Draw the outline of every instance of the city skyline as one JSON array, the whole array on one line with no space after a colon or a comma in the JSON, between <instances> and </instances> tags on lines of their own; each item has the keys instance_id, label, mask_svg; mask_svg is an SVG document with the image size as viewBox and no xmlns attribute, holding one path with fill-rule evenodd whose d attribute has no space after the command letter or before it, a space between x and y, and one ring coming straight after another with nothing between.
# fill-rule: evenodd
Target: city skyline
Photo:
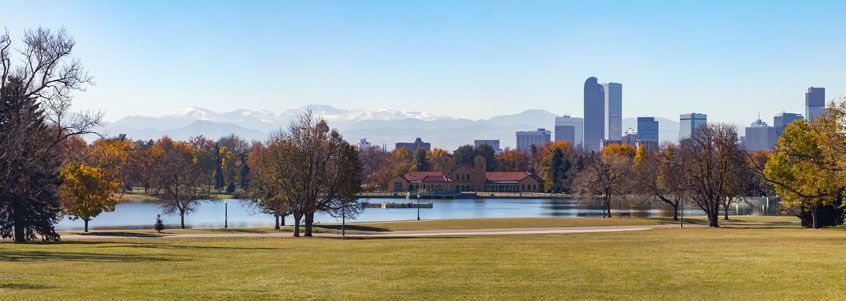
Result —
<instances>
[{"instance_id":1,"label":"city skyline","mask_svg":"<svg viewBox=\"0 0 846 301\"><path fill-rule=\"evenodd\" d=\"M20 40L24 30L38 27L65 28L78 40L75 53L95 78L97 85L75 94L75 110L101 109L109 122L130 115L159 116L189 105L229 112L238 108L274 111L316 103L348 108L420 111L475 120L531 109L545 109L561 115L583 112L581 84L590 75L627 84L623 117L656 116L671 118L686 111L708 112L712 121L747 125L757 111L768 117L782 111L803 112L803 91L809 87L827 87L827 102L844 94L842 71L846 65L839 57L844 41L832 38L846 34L835 13L846 9L843 2L818 2L807 4L756 2L735 3L726 1L682 6L667 2L615 2L610 10L594 10L589 3L561 2L537 2L529 6L512 3L342 3L287 3L269 2L231 3L185 2L168 6L166 2L46 2L5 4L10 11L39 11L44 18L28 18L25 13L4 17L4 24L14 40Z\"/></svg>"}]
</instances>

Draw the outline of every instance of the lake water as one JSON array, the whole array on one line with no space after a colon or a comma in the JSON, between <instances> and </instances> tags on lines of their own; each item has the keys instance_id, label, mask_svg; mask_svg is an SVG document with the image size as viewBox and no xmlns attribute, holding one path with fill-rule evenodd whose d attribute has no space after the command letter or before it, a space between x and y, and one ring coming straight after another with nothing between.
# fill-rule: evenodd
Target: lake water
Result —
<instances>
[{"instance_id":1,"label":"lake water","mask_svg":"<svg viewBox=\"0 0 846 301\"><path fill-rule=\"evenodd\" d=\"M470 199L432 200L434 208L420 208L420 219L508 218L525 217L602 217L602 208L598 202L575 198L565 199ZM151 228L155 221L156 215L161 213L161 207L156 203L137 201L126 201L117 205L115 211L101 214L89 223L89 229ZM274 225L274 218L270 215L258 213L247 200L228 200L229 227L268 227ZM185 217L186 228L224 228L225 205L223 200L211 200L202 202L195 211ZM612 215L627 217L672 217L671 207L657 201L645 202L634 200L618 200L612 203ZM367 208L354 221L379 221L412 220L417 218L417 208L395 209ZM779 215L780 209L777 202L755 199L731 207L728 213L740 215ZM56 225L56 230L82 230L84 225L81 220L71 221L66 218ZM180 220L178 214L168 215L162 214L162 218L169 228L178 227ZM315 218L317 223L340 223L340 218L336 219L326 214L318 214ZM703 211L686 203L685 216L704 215ZM404 199L374 199L366 200L371 203L394 202L408 202ZM286 219L286 224L291 225L292 219L289 215Z\"/></svg>"}]
</instances>

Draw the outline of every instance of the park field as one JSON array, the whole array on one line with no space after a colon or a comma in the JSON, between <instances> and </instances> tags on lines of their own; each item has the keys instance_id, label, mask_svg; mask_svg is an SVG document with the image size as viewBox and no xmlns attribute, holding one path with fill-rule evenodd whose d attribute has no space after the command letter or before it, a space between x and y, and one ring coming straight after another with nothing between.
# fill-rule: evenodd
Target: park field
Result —
<instances>
[{"instance_id":1,"label":"park field","mask_svg":"<svg viewBox=\"0 0 846 301\"><path fill-rule=\"evenodd\" d=\"M559 234L458 236L399 238L381 237L348 239L334 238L124 238L21 244L0 242L0 294L5 299L198 299L202 298L261 299L277 298L360 299L458 299L547 299L551 298L604 299L838 299L846 289L846 270L840 269L846 262L841 252L846 248L846 228L815 230L803 229L795 225L761 226L743 225L711 229L700 227L623 232Z\"/></svg>"}]
</instances>

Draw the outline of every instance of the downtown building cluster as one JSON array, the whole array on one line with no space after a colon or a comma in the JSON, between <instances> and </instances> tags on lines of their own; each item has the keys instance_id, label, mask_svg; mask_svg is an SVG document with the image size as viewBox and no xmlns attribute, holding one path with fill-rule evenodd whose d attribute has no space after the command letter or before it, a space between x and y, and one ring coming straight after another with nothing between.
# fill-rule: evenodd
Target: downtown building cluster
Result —
<instances>
[{"instance_id":1,"label":"downtown building cluster","mask_svg":"<svg viewBox=\"0 0 846 301\"><path fill-rule=\"evenodd\" d=\"M642 145L650 149L657 149L659 141L659 123L654 117L637 117L637 130L629 129L624 134L622 123L622 84L614 82L600 83L596 77L589 77L584 84L584 118L566 115L555 119L554 136L554 141L568 141L572 146L589 151L600 151L605 145L616 144L628 144L638 147ZM517 149L526 152L530 151L532 146L550 142L548 131L544 129L529 132L517 131ZM546 140L539 140L546 136Z\"/></svg>"},{"instance_id":2,"label":"downtown building cluster","mask_svg":"<svg viewBox=\"0 0 846 301\"><path fill-rule=\"evenodd\" d=\"M658 149L661 142L659 135L659 122L655 117L647 116L637 117L637 127L624 132L622 125L622 84L614 82L600 83L596 77L589 77L584 84L584 118L567 115L555 117L553 131L543 128L516 132L516 149L526 153L530 153L533 146L541 146L549 142L567 141L575 148L591 152L597 152L610 144L626 144L638 148L642 145L649 150ZM783 112L774 116L771 126L759 118L745 128L739 142L748 151L771 150L788 125L796 120L804 120L803 114ZM825 87L810 87L805 95L805 116L810 120L826 114ZM679 114L679 140L689 139L696 128L707 124L707 114L694 112ZM418 137L414 142L397 142L395 148L404 148L411 154L418 148L431 149L431 145ZM477 147L484 144L490 145L498 152L502 151L499 139L474 140L473 146ZM368 148L372 146L363 138L359 148Z\"/></svg>"},{"instance_id":3,"label":"downtown building cluster","mask_svg":"<svg viewBox=\"0 0 846 301\"><path fill-rule=\"evenodd\" d=\"M567 141L575 147L588 151L599 151L609 144L627 144L637 148L642 145L649 149L657 149L660 143L659 132L659 122L653 117L637 117L637 129L630 129L623 133L622 128L622 84L611 82L602 84L593 76L584 81L584 118L569 116L556 117L555 126L554 141ZM772 127L759 118L746 128L740 142L745 150L752 151L771 150L788 125L795 121L804 119L802 114L783 112L773 117ZM805 115L810 121L826 114L825 88L817 87L810 87L805 95ZM689 139L696 128L707 124L707 114L694 112L679 115L679 140ZM548 130L540 129L534 131L517 131L517 149L527 153L532 146L550 142Z\"/></svg>"}]
</instances>

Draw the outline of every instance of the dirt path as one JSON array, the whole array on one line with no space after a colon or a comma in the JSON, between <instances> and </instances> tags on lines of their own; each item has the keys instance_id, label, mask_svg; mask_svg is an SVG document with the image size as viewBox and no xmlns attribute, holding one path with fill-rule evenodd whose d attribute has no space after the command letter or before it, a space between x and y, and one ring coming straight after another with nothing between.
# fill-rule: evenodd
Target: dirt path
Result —
<instances>
[{"instance_id":1,"label":"dirt path","mask_svg":"<svg viewBox=\"0 0 846 301\"><path fill-rule=\"evenodd\" d=\"M426 230L371 232L347 232L346 236L351 237L409 237L432 236L455 236L488 235L555 234L578 233L636 231L655 229L667 229L678 228L678 224L666 224L660 225L616 226L570 227L524 228L478 229L444 230ZM217 233L195 234L136 234L114 235L81 235L75 234L63 235L62 239L74 240L79 239L139 238L201 238L242 237L246 238L265 237L292 237L292 232L281 232L279 233ZM727 226L799 224L796 222L749 222L747 223L721 223ZM342 233L313 233L318 237L340 237ZM685 227L704 227L706 225L686 224Z\"/></svg>"}]
</instances>

